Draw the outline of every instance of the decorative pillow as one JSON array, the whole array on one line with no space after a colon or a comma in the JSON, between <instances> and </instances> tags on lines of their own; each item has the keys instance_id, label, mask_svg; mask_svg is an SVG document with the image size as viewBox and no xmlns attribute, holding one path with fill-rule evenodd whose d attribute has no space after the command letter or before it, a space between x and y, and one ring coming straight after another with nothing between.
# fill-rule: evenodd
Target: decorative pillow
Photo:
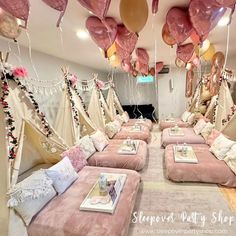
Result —
<instances>
[{"instance_id":1,"label":"decorative pillow","mask_svg":"<svg viewBox=\"0 0 236 236\"><path fill-rule=\"evenodd\" d=\"M225 158L226 154L231 148L236 143L228 139L222 134L220 134L215 140L211 146L210 150L219 160L223 160Z\"/></svg>"},{"instance_id":2,"label":"decorative pillow","mask_svg":"<svg viewBox=\"0 0 236 236\"><path fill-rule=\"evenodd\" d=\"M65 157L59 162L50 168L46 170L45 171L49 178L51 178L53 181L53 185L58 194L62 194L78 177L78 175L75 171L68 157Z\"/></svg>"},{"instance_id":3,"label":"decorative pillow","mask_svg":"<svg viewBox=\"0 0 236 236\"><path fill-rule=\"evenodd\" d=\"M205 140L207 140L212 131L214 127L214 125L212 123L208 122L205 127L201 130L200 134L202 135Z\"/></svg>"},{"instance_id":4,"label":"decorative pillow","mask_svg":"<svg viewBox=\"0 0 236 236\"><path fill-rule=\"evenodd\" d=\"M191 125L194 123L195 117L195 113L190 113L192 114L188 117L187 122L190 126Z\"/></svg>"},{"instance_id":5,"label":"decorative pillow","mask_svg":"<svg viewBox=\"0 0 236 236\"><path fill-rule=\"evenodd\" d=\"M118 133L121 129L121 125L119 121L117 120L116 120L112 122L116 127L118 131Z\"/></svg>"},{"instance_id":6,"label":"decorative pillow","mask_svg":"<svg viewBox=\"0 0 236 236\"><path fill-rule=\"evenodd\" d=\"M227 152L225 157L224 160L229 167L230 167L232 171L236 174L236 143L235 146L234 144L228 152Z\"/></svg>"},{"instance_id":7,"label":"decorative pillow","mask_svg":"<svg viewBox=\"0 0 236 236\"><path fill-rule=\"evenodd\" d=\"M125 111L124 114L126 115L127 119L130 119L129 115L127 111Z\"/></svg>"},{"instance_id":8,"label":"decorative pillow","mask_svg":"<svg viewBox=\"0 0 236 236\"><path fill-rule=\"evenodd\" d=\"M116 115L115 120L117 120L120 124L121 125L125 122L121 115Z\"/></svg>"},{"instance_id":9,"label":"decorative pillow","mask_svg":"<svg viewBox=\"0 0 236 236\"><path fill-rule=\"evenodd\" d=\"M87 134L86 136L85 136L78 141L77 147L81 147L80 148L84 154L84 157L86 160L92 156L96 151L95 147L94 146L93 142Z\"/></svg>"},{"instance_id":10,"label":"decorative pillow","mask_svg":"<svg viewBox=\"0 0 236 236\"><path fill-rule=\"evenodd\" d=\"M124 112L122 115L122 117L126 124L129 120L129 117L127 113L128 112Z\"/></svg>"},{"instance_id":11,"label":"decorative pillow","mask_svg":"<svg viewBox=\"0 0 236 236\"><path fill-rule=\"evenodd\" d=\"M106 136L107 134L110 139L114 137L114 136L118 131L118 127L112 122L108 122L110 123L106 124L105 129Z\"/></svg>"},{"instance_id":12,"label":"decorative pillow","mask_svg":"<svg viewBox=\"0 0 236 236\"><path fill-rule=\"evenodd\" d=\"M83 169L83 167L87 165L88 164L85 158L85 154L84 153L79 146L75 146L73 147L72 147L68 150L67 150L60 155L63 157L63 158L67 156L71 162L71 163L74 168L76 172L78 172Z\"/></svg>"},{"instance_id":13,"label":"decorative pillow","mask_svg":"<svg viewBox=\"0 0 236 236\"><path fill-rule=\"evenodd\" d=\"M188 111L185 111L182 115L181 117L182 121L187 122L189 117L192 113Z\"/></svg>"},{"instance_id":14,"label":"decorative pillow","mask_svg":"<svg viewBox=\"0 0 236 236\"><path fill-rule=\"evenodd\" d=\"M200 119L197 123L193 128L195 133L198 135L199 135L202 130L206 125L207 123L203 120L205 119Z\"/></svg>"},{"instance_id":15,"label":"decorative pillow","mask_svg":"<svg viewBox=\"0 0 236 236\"><path fill-rule=\"evenodd\" d=\"M93 134L90 136L96 149L100 152L104 150L104 149L109 143L106 137L102 132L98 130L95 134Z\"/></svg>"},{"instance_id":16,"label":"decorative pillow","mask_svg":"<svg viewBox=\"0 0 236 236\"><path fill-rule=\"evenodd\" d=\"M52 185L52 180L45 174L45 170L42 169L35 172L31 175L15 185L9 192L10 198L8 202L8 206L14 208L22 218L26 225L29 225L33 217L56 195L56 191L54 189Z\"/></svg>"},{"instance_id":17,"label":"decorative pillow","mask_svg":"<svg viewBox=\"0 0 236 236\"><path fill-rule=\"evenodd\" d=\"M207 144L211 146L215 140L221 133L221 132L215 129L214 130L213 128L211 133L208 137L206 141Z\"/></svg>"}]
</instances>

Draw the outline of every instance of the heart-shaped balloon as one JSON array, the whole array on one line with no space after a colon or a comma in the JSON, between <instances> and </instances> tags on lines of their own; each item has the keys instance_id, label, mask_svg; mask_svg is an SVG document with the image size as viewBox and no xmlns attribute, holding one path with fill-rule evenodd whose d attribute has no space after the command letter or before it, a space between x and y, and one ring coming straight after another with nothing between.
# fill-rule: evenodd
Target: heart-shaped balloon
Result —
<instances>
[{"instance_id":1,"label":"heart-shaped balloon","mask_svg":"<svg viewBox=\"0 0 236 236\"><path fill-rule=\"evenodd\" d=\"M136 56L137 54L138 61L139 61L144 64L148 64L149 62L149 56L147 52L144 48L138 48L135 50Z\"/></svg>"},{"instance_id":2,"label":"heart-shaped balloon","mask_svg":"<svg viewBox=\"0 0 236 236\"><path fill-rule=\"evenodd\" d=\"M177 57L178 58L184 62L186 63L190 61L193 56L194 52L195 54L194 45L191 43L187 43L189 44L181 45L178 46L176 51Z\"/></svg>"},{"instance_id":3,"label":"heart-shaped balloon","mask_svg":"<svg viewBox=\"0 0 236 236\"><path fill-rule=\"evenodd\" d=\"M152 14L156 14L158 10L159 0L152 0Z\"/></svg>"},{"instance_id":4,"label":"heart-shaped balloon","mask_svg":"<svg viewBox=\"0 0 236 236\"><path fill-rule=\"evenodd\" d=\"M25 23L25 25L21 27L27 28L27 23L29 15L29 8L30 8L29 4L29 0L9 0L11 1L4 0L0 0L0 7L11 15L15 17L24 21Z\"/></svg>"},{"instance_id":5,"label":"heart-shaped balloon","mask_svg":"<svg viewBox=\"0 0 236 236\"><path fill-rule=\"evenodd\" d=\"M226 10L226 9L221 6L217 4L215 0L191 0L189 7L189 11L190 19L195 30L202 40L200 41L203 41L204 36L208 34L217 24L218 22L224 14Z\"/></svg>"},{"instance_id":6,"label":"heart-shaped balloon","mask_svg":"<svg viewBox=\"0 0 236 236\"><path fill-rule=\"evenodd\" d=\"M155 75L155 68L153 67L149 69L149 74L154 77Z\"/></svg>"},{"instance_id":7,"label":"heart-shaped balloon","mask_svg":"<svg viewBox=\"0 0 236 236\"><path fill-rule=\"evenodd\" d=\"M169 28L167 23L166 22L163 26L162 31L162 38L165 43L171 46L174 46L172 45L176 44L176 42L175 37L174 39L170 33Z\"/></svg>"},{"instance_id":8,"label":"heart-shaped balloon","mask_svg":"<svg viewBox=\"0 0 236 236\"><path fill-rule=\"evenodd\" d=\"M116 43L116 53L120 60L120 61L127 60L127 59L130 60L130 54L131 56L130 52L127 51L122 48Z\"/></svg>"},{"instance_id":9,"label":"heart-shaped balloon","mask_svg":"<svg viewBox=\"0 0 236 236\"><path fill-rule=\"evenodd\" d=\"M116 43L122 48L127 51L131 54L133 51L136 45L138 39L138 35L136 33L130 32L123 24L119 24L121 25L118 25L117 32Z\"/></svg>"},{"instance_id":10,"label":"heart-shaped balloon","mask_svg":"<svg viewBox=\"0 0 236 236\"><path fill-rule=\"evenodd\" d=\"M98 17L92 16L90 16L86 21L86 27L89 32L91 37L98 46L99 47L104 51L106 55L106 52L114 42L117 34L117 24L115 20L113 18L109 17L105 18L104 21L105 21L107 25L109 25L110 30L107 29L107 28Z\"/></svg>"},{"instance_id":11,"label":"heart-shaped balloon","mask_svg":"<svg viewBox=\"0 0 236 236\"><path fill-rule=\"evenodd\" d=\"M235 5L236 4L236 0L215 0L217 3L218 4L223 7L231 7Z\"/></svg>"},{"instance_id":12,"label":"heart-shaped balloon","mask_svg":"<svg viewBox=\"0 0 236 236\"><path fill-rule=\"evenodd\" d=\"M79 3L89 11L91 11L91 12L102 20L106 17L108 9L109 9L110 4L111 0L78 0Z\"/></svg>"},{"instance_id":13,"label":"heart-shaped balloon","mask_svg":"<svg viewBox=\"0 0 236 236\"><path fill-rule=\"evenodd\" d=\"M11 15L7 13L1 9L0 18L0 35L9 39L15 39L20 35L21 31L17 22L16 18Z\"/></svg>"},{"instance_id":14,"label":"heart-shaped balloon","mask_svg":"<svg viewBox=\"0 0 236 236\"><path fill-rule=\"evenodd\" d=\"M193 83L194 74L193 70L188 70L186 73L186 85L185 96L188 98L192 96L192 93L193 89L192 91Z\"/></svg>"},{"instance_id":15,"label":"heart-shaped balloon","mask_svg":"<svg viewBox=\"0 0 236 236\"><path fill-rule=\"evenodd\" d=\"M161 60L160 62L156 62L156 75L163 69L164 65L164 64Z\"/></svg>"},{"instance_id":16,"label":"heart-shaped balloon","mask_svg":"<svg viewBox=\"0 0 236 236\"><path fill-rule=\"evenodd\" d=\"M129 60L123 60L121 64L122 69L126 72L130 72L132 68L132 66Z\"/></svg>"},{"instance_id":17,"label":"heart-shaped balloon","mask_svg":"<svg viewBox=\"0 0 236 236\"><path fill-rule=\"evenodd\" d=\"M179 44L183 42L188 38L189 38L193 30L193 28L189 19L189 17L186 9L181 8L177 7L172 7L168 12L166 17L166 21L168 25L170 33L172 36L176 41Z\"/></svg>"},{"instance_id":18,"label":"heart-shaped balloon","mask_svg":"<svg viewBox=\"0 0 236 236\"><path fill-rule=\"evenodd\" d=\"M149 71L149 69L148 65L143 63L138 60L135 62L135 70L139 72L144 75L148 75Z\"/></svg>"},{"instance_id":19,"label":"heart-shaped balloon","mask_svg":"<svg viewBox=\"0 0 236 236\"><path fill-rule=\"evenodd\" d=\"M61 12L61 13L57 22L57 26L58 28L60 24L63 16L64 16L68 2L68 0L41 0L44 2L49 6L54 9L60 12Z\"/></svg>"}]
</instances>

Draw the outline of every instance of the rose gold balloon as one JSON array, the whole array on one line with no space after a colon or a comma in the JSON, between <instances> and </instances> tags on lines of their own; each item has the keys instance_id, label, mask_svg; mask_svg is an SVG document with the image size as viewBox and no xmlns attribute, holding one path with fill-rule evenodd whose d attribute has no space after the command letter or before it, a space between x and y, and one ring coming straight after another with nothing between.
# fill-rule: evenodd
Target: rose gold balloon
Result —
<instances>
[{"instance_id":1,"label":"rose gold balloon","mask_svg":"<svg viewBox=\"0 0 236 236\"><path fill-rule=\"evenodd\" d=\"M175 63L178 68L180 68L185 67L185 63L181 60L178 58L176 58Z\"/></svg>"},{"instance_id":2,"label":"rose gold balloon","mask_svg":"<svg viewBox=\"0 0 236 236\"><path fill-rule=\"evenodd\" d=\"M220 52L216 52L213 57L212 60L212 65L217 68L220 69L222 69L224 65L225 61L225 57L223 53L219 51Z\"/></svg>"},{"instance_id":3,"label":"rose gold balloon","mask_svg":"<svg viewBox=\"0 0 236 236\"><path fill-rule=\"evenodd\" d=\"M155 68L153 67L149 69L149 74L153 76L155 76Z\"/></svg>"},{"instance_id":4,"label":"rose gold balloon","mask_svg":"<svg viewBox=\"0 0 236 236\"><path fill-rule=\"evenodd\" d=\"M1 9L0 16L0 35L6 38L11 39L15 39L20 36L21 31L19 25L18 26L16 18L12 16L5 12Z\"/></svg>"},{"instance_id":5,"label":"rose gold balloon","mask_svg":"<svg viewBox=\"0 0 236 236\"><path fill-rule=\"evenodd\" d=\"M193 90L192 91L193 83L194 74L193 70L190 70L186 72L186 87L185 96L188 98L192 96Z\"/></svg>"},{"instance_id":6,"label":"rose gold balloon","mask_svg":"<svg viewBox=\"0 0 236 236\"><path fill-rule=\"evenodd\" d=\"M167 24L166 22L163 26L162 31L162 38L164 42L168 45L173 46L175 43L176 45L176 40L171 36L168 25Z\"/></svg>"}]
</instances>

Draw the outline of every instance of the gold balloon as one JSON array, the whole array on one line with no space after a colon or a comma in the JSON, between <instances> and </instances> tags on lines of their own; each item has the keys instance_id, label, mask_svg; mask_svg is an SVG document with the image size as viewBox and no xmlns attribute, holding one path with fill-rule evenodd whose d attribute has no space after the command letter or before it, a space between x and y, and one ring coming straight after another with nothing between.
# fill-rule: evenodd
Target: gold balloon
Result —
<instances>
[{"instance_id":1,"label":"gold balloon","mask_svg":"<svg viewBox=\"0 0 236 236\"><path fill-rule=\"evenodd\" d=\"M216 52L213 56L212 61L212 66L213 66L218 69L222 69L224 65L225 61L225 57L223 53L219 51L220 52Z\"/></svg>"},{"instance_id":2,"label":"gold balloon","mask_svg":"<svg viewBox=\"0 0 236 236\"><path fill-rule=\"evenodd\" d=\"M120 16L124 24L129 31L137 33L141 31L145 25L147 21L148 17L148 5L146 0L121 0L120 3Z\"/></svg>"},{"instance_id":3,"label":"gold balloon","mask_svg":"<svg viewBox=\"0 0 236 236\"><path fill-rule=\"evenodd\" d=\"M203 54L203 58L207 61L208 61L212 60L213 56L215 53L215 49L213 45L211 44L207 51Z\"/></svg>"},{"instance_id":4,"label":"gold balloon","mask_svg":"<svg viewBox=\"0 0 236 236\"><path fill-rule=\"evenodd\" d=\"M120 66L120 61L117 55L115 54L113 54L109 59L109 61L112 66L112 67L116 67Z\"/></svg>"},{"instance_id":5,"label":"gold balloon","mask_svg":"<svg viewBox=\"0 0 236 236\"><path fill-rule=\"evenodd\" d=\"M0 35L9 39L15 39L20 36L21 30L17 22L17 19L14 17L10 15L1 9L0 10Z\"/></svg>"},{"instance_id":6,"label":"gold balloon","mask_svg":"<svg viewBox=\"0 0 236 236\"><path fill-rule=\"evenodd\" d=\"M181 59L177 58L176 58L175 62L176 66L180 68L185 67L185 61L184 63Z\"/></svg>"},{"instance_id":7,"label":"gold balloon","mask_svg":"<svg viewBox=\"0 0 236 236\"><path fill-rule=\"evenodd\" d=\"M116 46L115 41L107 51L107 57L109 58L114 54L116 53Z\"/></svg>"}]
</instances>

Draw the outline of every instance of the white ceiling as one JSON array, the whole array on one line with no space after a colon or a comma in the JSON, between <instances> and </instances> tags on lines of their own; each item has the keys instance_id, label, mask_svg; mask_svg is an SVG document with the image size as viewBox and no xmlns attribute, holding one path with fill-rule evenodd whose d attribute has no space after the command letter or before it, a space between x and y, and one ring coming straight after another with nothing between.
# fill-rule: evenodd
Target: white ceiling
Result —
<instances>
[{"instance_id":1,"label":"white ceiling","mask_svg":"<svg viewBox=\"0 0 236 236\"><path fill-rule=\"evenodd\" d=\"M31 9L29 21L28 30L30 36L32 48L39 51L58 57L103 71L109 71L111 68L107 60L102 55L98 48L90 38L85 41L78 39L75 32L80 29L85 29L85 24L86 18L90 15L88 11L79 4L77 0L70 0L63 21L61 25L62 29L62 34L56 26L56 23L60 13L49 7L42 2L44 1L36 1L30 0L31 5ZM155 41L156 43L156 59L162 61L166 64L174 64L175 56L175 47L172 49L162 41L161 33L167 11L174 6L187 6L190 0L166 0L159 1L159 10L155 18L151 13L151 6L152 0L148 0L149 8L149 16L148 21L143 30L140 32L137 46L146 48L149 53L151 63L154 63L155 59ZM209 37L210 41L215 45L216 49L225 52L226 46L227 27L216 27L211 33ZM236 54L236 32L232 29L236 29L236 21L234 16L231 24L230 45L229 55ZM114 17L119 24L121 22L119 14L119 0L111 0L110 8L107 15ZM19 43L28 47L29 43L26 35L23 31L19 39ZM61 42L61 35L63 40L63 48Z\"/></svg>"}]
</instances>

